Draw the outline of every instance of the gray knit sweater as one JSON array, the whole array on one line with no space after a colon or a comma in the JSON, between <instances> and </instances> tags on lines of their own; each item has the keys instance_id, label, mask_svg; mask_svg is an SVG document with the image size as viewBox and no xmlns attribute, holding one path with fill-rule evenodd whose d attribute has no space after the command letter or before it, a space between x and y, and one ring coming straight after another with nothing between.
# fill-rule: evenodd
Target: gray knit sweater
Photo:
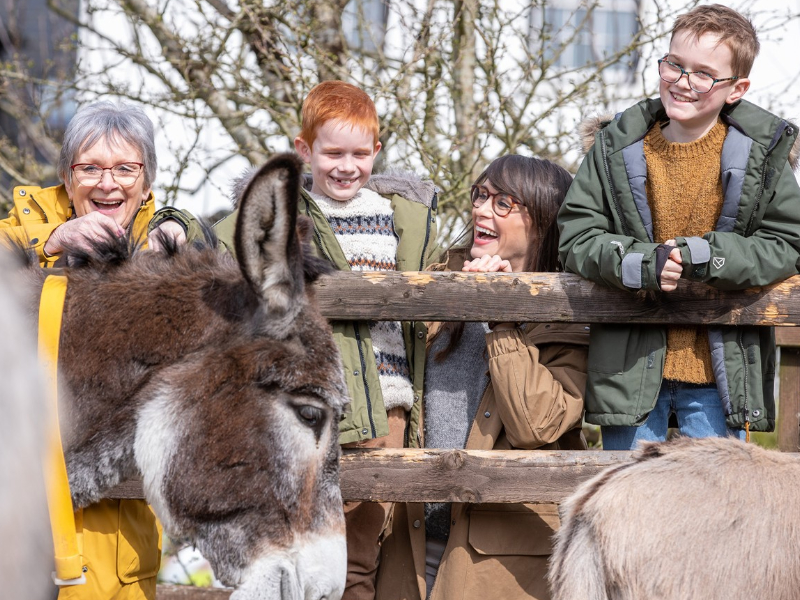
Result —
<instances>
[{"instance_id":1,"label":"gray knit sweater","mask_svg":"<svg viewBox=\"0 0 800 600\"><path fill-rule=\"evenodd\" d=\"M465 449L470 428L485 390L489 382L485 335L489 330L485 323L466 323L463 334L458 344L442 363L435 360L435 354L449 344L449 336L445 333L435 340L428 353L425 372L424 422L425 432L425 446L429 448ZM426 537L445 541L449 535L450 503L425 503Z\"/></svg>"}]
</instances>

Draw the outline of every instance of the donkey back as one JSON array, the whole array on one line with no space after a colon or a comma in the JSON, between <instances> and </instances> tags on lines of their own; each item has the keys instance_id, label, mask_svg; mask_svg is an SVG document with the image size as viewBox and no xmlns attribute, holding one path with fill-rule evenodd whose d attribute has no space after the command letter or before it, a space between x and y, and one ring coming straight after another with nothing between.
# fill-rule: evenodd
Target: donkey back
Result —
<instances>
[{"instance_id":1,"label":"donkey back","mask_svg":"<svg viewBox=\"0 0 800 600\"><path fill-rule=\"evenodd\" d=\"M672 442L646 445L630 462L610 469L587 481L562 505L562 525L557 535L549 576L555 600L630 600L646 598L664 600L704 599L741 600L762 596L775 600L797 599L800 577L800 457L767 450L729 438L690 439L681 437Z\"/></svg>"}]
</instances>

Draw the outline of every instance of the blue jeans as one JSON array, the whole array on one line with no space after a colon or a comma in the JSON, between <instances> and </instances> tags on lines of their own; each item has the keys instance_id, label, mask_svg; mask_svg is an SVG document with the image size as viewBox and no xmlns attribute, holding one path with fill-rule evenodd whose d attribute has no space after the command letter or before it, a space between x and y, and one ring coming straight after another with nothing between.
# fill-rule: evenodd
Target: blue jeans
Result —
<instances>
[{"instance_id":1,"label":"blue jeans","mask_svg":"<svg viewBox=\"0 0 800 600\"><path fill-rule=\"evenodd\" d=\"M634 450L640 441L665 441L670 415L674 413L677 417L680 433L685 436L699 438L732 436L744 441L745 431L728 429L717 389L715 384L703 385L689 384L668 380L663 380L655 407L641 426L601 426L603 449L608 450Z\"/></svg>"}]
</instances>

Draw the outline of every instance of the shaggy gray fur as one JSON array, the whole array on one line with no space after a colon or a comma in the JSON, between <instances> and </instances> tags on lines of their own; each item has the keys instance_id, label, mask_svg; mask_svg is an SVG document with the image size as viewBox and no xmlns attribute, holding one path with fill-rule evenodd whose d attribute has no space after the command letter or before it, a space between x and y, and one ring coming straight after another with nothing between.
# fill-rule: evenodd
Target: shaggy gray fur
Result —
<instances>
[{"instance_id":1,"label":"shaggy gray fur","mask_svg":"<svg viewBox=\"0 0 800 600\"><path fill-rule=\"evenodd\" d=\"M756 597L774 600L796 600L800 594L800 456L770 451L729 438L679 439L673 442L645 445L630 463L609 469L582 485L562 506L562 526L557 534L549 575L554 600L749 600Z\"/></svg>"},{"instance_id":2,"label":"shaggy gray fur","mask_svg":"<svg viewBox=\"0 0 800 600\"><path fill-rule=\"evenodd\" d=\"M7 256L0 251L0 541L0 580L3 589L2 597L12 599L41 600L52 596L55 588L50 576L52 560L52 548L40 457L44 448L47 401L42 375L38 367L35 343L26 319L13 294L15 286L9 275L11 270Z\"/></svg>"}]
</instances>

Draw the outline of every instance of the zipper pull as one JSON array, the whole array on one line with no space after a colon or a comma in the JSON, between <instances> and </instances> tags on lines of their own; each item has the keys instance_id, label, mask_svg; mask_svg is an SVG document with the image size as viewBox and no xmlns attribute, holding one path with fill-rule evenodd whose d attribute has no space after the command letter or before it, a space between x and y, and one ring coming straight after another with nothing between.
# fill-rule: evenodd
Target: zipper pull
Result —
<instances>
[{"instance_id":1,"label":"zipper pull","mask_svg":"<svg viewBox=\"0 0 800 600\"><path fill-rule=\"evenodd\" d=\"M750 423L749 416L750 412L745 404L745 406L743 409L744 420L745 440L746 444L750 442Z\"/></svg>"}]
</instances>

